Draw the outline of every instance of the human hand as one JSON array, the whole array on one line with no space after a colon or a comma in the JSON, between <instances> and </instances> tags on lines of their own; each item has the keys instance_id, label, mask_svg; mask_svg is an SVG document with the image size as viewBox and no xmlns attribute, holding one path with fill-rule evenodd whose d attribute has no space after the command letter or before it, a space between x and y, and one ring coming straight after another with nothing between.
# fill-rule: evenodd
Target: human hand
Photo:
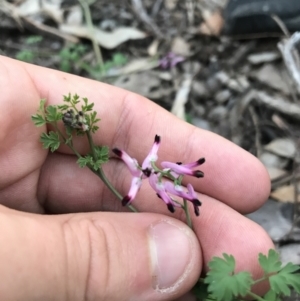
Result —
<instances>
[{"instance_id":1,"label":"human hand","mask_svg":"<svg viewBox=\"0 0 300 301\"><path fill-rule=\"evenodd\" d=\"M256 224L241 215L255 210L261 206L268 196L270 187L268 174L258 160L237 146L217 135L194 127L182 121L141 96L98 82L0 57L0 129L0 204L0 275L0 299L8 301L61 300L152 300L175 300L190 289L213 256L219 256L224 252L235 255L238 269L245 269L258 277L261 272L257 263L258 252L266 253L273 245L266 233ZM151 146L156 133L162 137L158 160L190 162L205 156L206 162L201 169L206 174L202 180L190 179L202 202L200 217L193 217L194 234L183 222L185 214L179 210L172 215L149 187L143 186L133 204L141 213L128 213L96 176L87 169L79 169L75 158L68 149L63 147L53 154L41 148L39 136L46 128L36 128L29 117L36 112L41 98L47 98L47 104L61 104L62 96L71 92L88 98L101 118L100 129L94 137L96 143L124 149L141 163ZM126 167L120 160L112 160L104 167L109 179L123 195L127 194L131 180ZM75 147L83 153L89 146L80 138L75 141Z\"/></svg>"}]
</instances>

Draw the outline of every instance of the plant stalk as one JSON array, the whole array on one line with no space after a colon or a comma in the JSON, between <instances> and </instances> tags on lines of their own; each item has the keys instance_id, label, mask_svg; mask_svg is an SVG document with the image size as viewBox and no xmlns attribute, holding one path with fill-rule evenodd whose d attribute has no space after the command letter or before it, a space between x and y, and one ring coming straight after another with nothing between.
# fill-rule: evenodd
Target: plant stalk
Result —
<instances>
[{"instance_id":1,"label":"plant stalk","mask_svg":"<svg viewBox=\"0 0 300 301\"><path fill-rule=\"evenodd\" d=\"M184 204L183 208L185 212L187 221L187 224L192 230L193 228L192 222L188 206L188 202L185 198L184 200Z\"/></svg>"},{"instance_id":2,"label":"plant stalk","mask_svg":"<svg viewBox=\"0 0 300 301\"><path fill-rule=\"evenodd\" d=\"M90 165L89 167L104 183L115 196L120 200L124 199L123 198L121 194L115 189L104 173L102 168L100 167L96 172ZM95 147L90 131L88 131L86 132L88 139L88 140L92 154L94 160L97 161L97 155L95 149ZM134 206L130 205L126 206L133 212L138 212L136 208Z\"/></svg>"},{"instance_id":3,"label":"plant stalk","mask_svg":"<svg viewBox=\"0 0 300 301\"><path fill-rule=\"evenodd\" d=\"M97 64L100 68L101 73L104 74L104 64L102 55L100 47L99 47L95 38L94 26L93 24L91 15L89 5L86 0L78 0L83 8L86 21L88 27L91 35L91 39L97 62Z\"/></svg>"},{"instance_id":4,"label":"plant stalk","mask_svg":"<svg viewBox=\"0 0 300 301\"><path fill-rule=\"evenodd\" d=\"M249 295L255 299L261 301L267 301L265 299L256 294L252 292L249 292L248 295Z\"/></svg>"}]
</instances>

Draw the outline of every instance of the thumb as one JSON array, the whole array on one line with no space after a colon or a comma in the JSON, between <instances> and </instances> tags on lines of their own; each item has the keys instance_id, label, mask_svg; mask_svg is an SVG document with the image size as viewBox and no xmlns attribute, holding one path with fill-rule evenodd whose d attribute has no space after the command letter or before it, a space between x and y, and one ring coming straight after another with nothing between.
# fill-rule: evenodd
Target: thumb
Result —
<instances>
[{"instance_id":1,"label":"thumb","mask_svg":"<svg viewBox=\"0 0 300 301\"><path fill-rule=\"evenodd\" d=\"M186 225L179 221L162 215L147 213L91 213L50 216L42 216L14 211L0 205L0 300L12 301L68 300L72 301L95 300L140 300L172 300L180 296L190 289L196 281L201 271L201 253L196 236Z\"/></svg>"}]
</instances>

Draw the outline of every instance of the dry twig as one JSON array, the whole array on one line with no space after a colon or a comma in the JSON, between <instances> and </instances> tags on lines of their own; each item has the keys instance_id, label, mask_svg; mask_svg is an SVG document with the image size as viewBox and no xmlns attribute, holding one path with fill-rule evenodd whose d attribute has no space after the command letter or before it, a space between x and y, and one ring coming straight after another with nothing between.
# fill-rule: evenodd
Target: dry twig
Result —
<instances>
[{"instance_id":1,"label":"dry twig","mask_svg":"<svg viewBox=\"0 0 300 301\"><path fill-rule=\"evenodd\" d=\"M188 20L190 25L193 25L194 23L194 19L195 5L194 0L186 0L185 5L186 5L187 13Z\"/></svg>"},{"instance_id":2,"label":"dry twig","mask_svg":"<svg viewBox=\"0 0 300 301\"><path fill-rule=\"evenodd\" d=\"M262 91L256 91L254 90L253 96L259 103L263 104L276 111L278 111L284 114L294 118L300 120L300 105L293 103L291 103L287 100L280 98L276 97L272 97L266 93Z\"/></svg>"},{"instance_id":3,"label":"dry twig","mask_svg":"<svg viewBox=\"0 0 300 301\"><path fill-rule=\"evenodd\" d=\"M290 38L282 40L282 41L278 43L278 47L282 54L285 64L296 84L298 92L300 93L300 67L299 63L300 61L299 54L295 48L296 46L300 41L300 32L295 32Z\"/></svg>"},{"instance_id":4,"label":"dry twig","mask_svg":"<svg viewBox=\"0 0 300 301\"><path fill-rule=\"evenodd\" d=\"M186 104L188 100L188 96L190 92L193 76L192 74L185 74L184 78L177 92L174 102L172 106L171 112L178 117L184 120L185 120L185 104Z\"/></svg>"},{"instance_id":5,"label":"dry twig","mask_svg":"<svg viewBox=\"0 0 300 301\"><path fill-rule=\"evenodd\" d=\"M142 0L131 0L132 5L134 10L136 14L143 22L149 26L157 37L161 39L165 39L164 35L162 33L159 28L149 16L146 11L141 1Z\"/></svg>"},{"instance_id":6,"label":"dry twig","mask_svg":"<svg viewBox=\"0 0 300 301\"><path fill-rule=\"evenodd\" d=\"M255 137L256 155L257 157L261 157L260 156L262 152L261 139L261 133L259 127L259 122L258 117L252 105L250 105L249 108L249 110L253 124L255 128Z\"/></svg>"}]
</instances>

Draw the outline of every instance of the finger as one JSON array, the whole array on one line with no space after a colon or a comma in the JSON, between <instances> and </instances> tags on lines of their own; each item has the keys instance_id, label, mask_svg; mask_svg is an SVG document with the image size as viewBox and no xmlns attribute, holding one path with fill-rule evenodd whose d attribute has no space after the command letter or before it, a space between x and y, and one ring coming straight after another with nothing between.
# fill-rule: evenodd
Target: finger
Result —
<instances>
[{"instance_id":1,"label":"finger","mask_svg":"<svg viewBox=\"0 0 300 301\"><path fill-rule=\"evenodd\" d=\"M47 151L42 149L39 141L39 137L43 129L37 129L29 118L37 108L37 102L40 97L33 82L24 69L16 64L9 64L14 61L5 58L1 58L0 63L0 88L1 92L0 111L1 111L0 118L0 164L1 168L0 179L0 190L24 179L25 175L31 174L33 171L37 171L47 155ZM35 182L38 178L38 174L36 174Z\"/></svg>"},{"instance_id":2,"label":"finger","mask_svg":"<svg viewBox=\"0 0 300 301\"><path fill-rule=\"evenodd\" d=\"M200 210L200 216L196 217L193 213L193 208L190 208L192 218L193 228L200 242L202 248L204 268L214 256L221 256L224 252L235 256L238 270L247 270L256 278L260 276L262 271L258 263L258 254L261 253L267 254L269 249L274 247L272 242L267 233L257 224L242 215L235 210L213 198L199 193L199 198L202 203ZM50 166L55 166L59 169L56 173L54 168L48 170L55 173L46 177L51 180L48 184L58 189L56 191L50 187L46 190L54 193L47 196L47 204L45 207L52 212L67 212L71 210L83 211L93 207L93 210L110 210L121 211L122 209L120 202L114 202L110 197L110 191L103 192L99 187L97 177L87 179L88 170L85 171L82 178L73 187L71 197L64 201L63 195L68 193L68 185L68 177L76 178L76 166L69 157L70 171L70 175L64 174L65 180L61 177L59 182L55 180L62 172L61 167L64 164L54 164L53 162L64 156L58 155L54 155L49 163ZM183 210L179 209L173 214L169 212L164 202L158 198L153 190L146 182L142 187L137 198L133 201L133 205L141 212L159 212L186 222L186 218ZM118 170L115 170L119 177L124 179L124 186L130 186L129 182L122 173L118 175ZM81 187L85 187L85 201L79 198ZM62 196L59 192L63 192Z\"/></svg>"},{"instance_id":3,"label":"finger","mask_svg":"<svg viewBox=\"0 0 300 301\"><path fill-rule=\"evenodd\" d=\"M196 160L200 157L206 157L206 162L203 166L205 177L201 181L193 182L197 190L220 200L241 212L249 212L258 208L265 200L269 194L270 184L268 174L262 165L255 157L228 141L217 135L194 127L178 119L153 103L148 101L142 97L101 83L63 73L13 61L2 57L1 62L15 74L13 84L17 84L20 79L19 75L24 68L31 78L41 98L47 98L49 104L61 104L62 95L71 92L87 97L90 101L95 103L95 109L103 119L100 124L102 131L98 132L95 137L96 143L123 148L130 154L140 161L145 157L151 145L155 134L161 134L163 143L159 152L160 160L179 161L187 162ZM29 100L35 102L38 106L38 98ZM81 147L86 149L86 144L80 142ZM15 94L15 102L20 98Z\"/></svg>"},{"instance_id":4,"label":"finger","mask_svg":"<svg viewBox=\"0 0 300 301\"><path fill-rule=\"evenodd\" d=\"M180 296L190 289L196 281L201 269L201 254L197 239L192 231L185 225L177 220L159 215L149 214L121 214L113 213L73 214L57 216L41 216L16 212L0 206L0 221L2 232L1 239L0 260L1 264L0 273L1 277L0 288L1 300L13 301L23 300L68 300L72 301L93 300L152 300L172 300Z\"/></svg>"}]
</instances>

